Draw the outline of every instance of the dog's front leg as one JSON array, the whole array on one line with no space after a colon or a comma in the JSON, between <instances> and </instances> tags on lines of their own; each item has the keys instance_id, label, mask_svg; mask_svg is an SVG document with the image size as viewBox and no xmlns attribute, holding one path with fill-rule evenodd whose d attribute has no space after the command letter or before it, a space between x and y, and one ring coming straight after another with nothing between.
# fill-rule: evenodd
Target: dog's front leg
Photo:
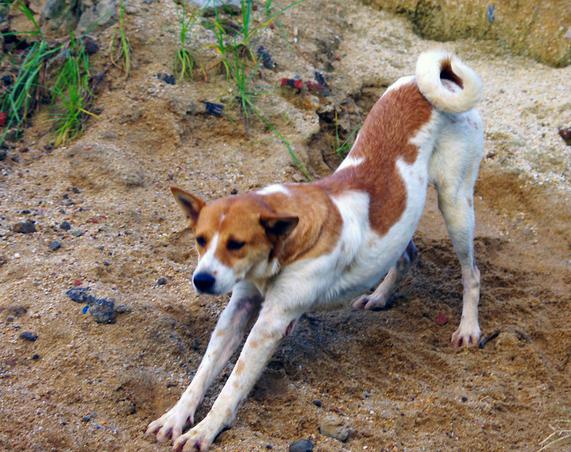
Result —
<instances>
[{"instance_id":1,"label":"dog's front leg","mask_svg":"<svg viewBox=\"0 0 571 452\"><path fill-rule=\"evenodd\" d=\"M241 282L234 288L231 299L219 318L202 361L192 381L179 400L171 409L160 418L150 423L147 430L146 434L156 434L157 439L162 442L170 438L174 440L179 437L187 424L193 424L194 413L202 400L206 391L214 379L220 372L236 349L243 337L247 324L258 310L261 303L261 294L251 283Z\"/></svg>"},{"instance_id":2,"label":"dog's front leg","mask_svg":"<svg viewBox=\"0 0 571 452\"><path fill-rule=\"evenodd\" d=\"M288 328L302 313L287 311L271 302L269 307L265 303L230 376L208 415L199 423L187 433L179 437L174 444L174 451L204 451L208 449L220 431L231 424L234 419L239 405L246 397L260 376L266 365L275 351L280 341L289 332Z\"/></svg>"}]
</instances>

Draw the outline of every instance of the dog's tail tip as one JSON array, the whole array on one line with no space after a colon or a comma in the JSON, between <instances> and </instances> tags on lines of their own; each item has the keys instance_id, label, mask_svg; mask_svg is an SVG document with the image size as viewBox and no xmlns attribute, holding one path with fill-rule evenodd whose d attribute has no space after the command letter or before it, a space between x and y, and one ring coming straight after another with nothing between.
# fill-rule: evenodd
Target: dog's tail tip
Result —
<instances>
[{"instance_id":1,"label":"dog's tail tip","mask_svg":"<svg viewBox=\"0 0 571 452\"><path fill-rule=\"evenodd\" d=\"M451 53L443 50L431 50L421 54L418 59L416 67L416 81L421 92L433 106L440 110L451 113L460 113L472 109L480 100L482 93L482 83L477 73L461 61L458 57Z\"/></svg>"}]
</instances>

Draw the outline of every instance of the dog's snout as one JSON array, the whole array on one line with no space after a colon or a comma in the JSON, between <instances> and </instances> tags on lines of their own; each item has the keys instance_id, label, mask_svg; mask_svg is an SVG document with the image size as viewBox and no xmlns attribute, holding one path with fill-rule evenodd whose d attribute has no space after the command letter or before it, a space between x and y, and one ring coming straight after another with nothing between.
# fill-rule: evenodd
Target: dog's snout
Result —
<instances>
[{"instance_id":1,"label":"dog's snout","mask_svg":"<svg viewBox=\"0 0 571 452\"><path fill-rule=\"evenodd\" d=\"M193 276L193 282L195 286L199 291L204 292L210 292L213 287L216 281L215 277L208 273L204 272L201 272Z\"/></svg>"}]
</instances>

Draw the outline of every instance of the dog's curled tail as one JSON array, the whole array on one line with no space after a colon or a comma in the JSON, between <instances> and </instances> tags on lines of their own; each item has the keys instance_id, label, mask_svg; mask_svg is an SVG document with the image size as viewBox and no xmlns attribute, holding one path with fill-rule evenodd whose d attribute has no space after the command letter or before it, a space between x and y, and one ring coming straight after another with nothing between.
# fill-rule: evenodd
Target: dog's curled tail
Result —
<instances>
[{"instance_id":1,"label":"dog's curled tail","mask_svg":"<svg viewBox=\"0 0 571 452\"><path fill-rule=\"evenodd\" d=\"M416 81L420 91L435 108L450 113L459 113L467 111L474 107L480 99L482 91L482 83L478 75L453 54L442 50L432 50L423 53L419 56L416 67Z\"/></svg>"}]
</instances>

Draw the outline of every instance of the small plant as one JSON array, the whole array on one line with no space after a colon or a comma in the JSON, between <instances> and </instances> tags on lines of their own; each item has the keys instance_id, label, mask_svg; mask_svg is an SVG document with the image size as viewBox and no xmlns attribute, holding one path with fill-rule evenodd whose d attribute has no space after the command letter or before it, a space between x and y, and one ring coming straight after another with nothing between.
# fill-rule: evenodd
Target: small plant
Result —
<instances>
[{"instance_id":1,"label":"small plant","mask_svg":"<svg viewBox=\"0 0 571 452\"><path fill-rule=\"evenodd\" d=\"M195 21L195 17L188 15L185 7L181 7L179 14L179 45L175 57L175 72L179 80L186 79L192 80L193 76L193 72L196 65L196 61L187 47L187 43L191 29Z\"/></svg>"},{"instance_id":2,"label":"small plant","mask_svg":"<svg viewBox=\"0 0 571 452\"><path fill-rule=\"evenodd\" d=\"M272 16L273 6L273 1L271 0L267 0L264 2L264 6L265 14L266 18L270 18Z\"/></svg>"},{"instance_id":3,"label":"small plant","mask_svg":"<svg viewBox=\"0 0 571 452\"><path fill-rule=\"evenodd\" d=\"M335 152L338 157L343 158L348 154L352 147L356 136L360 128L361 127L356 127L350 132L346 135L345 139L341 139L340 133L337 112L335 114L335 141L334 148Z\"/></svg>"},{"instance_id":4,"label":"small plant","mask_svg":"<svg viewBox=\"0 0 571 452\"><path fill-rule=\"evenodd\" d=\"M56 121L56 135L54 144L56 147L67 143L78 135L82 131L87 115L95 116L86 109L92 97L89 79L90 73L90 67L89 58L82 40L71 35L68 44L61 50L65 61L58 71L51 91L53 101L61 112Z\"/></svg>"},{"instance_id":5,"label":"small plant","mask_svg":"<svg viewBox=\"0 0 571 452\"><path fill-rule=\"evenodd\" d=\"M118 35L114 33L111 40L111 61L114 66L121 67L125 74L125 79L129 78L131 66L131 47L125 29L125 14L126 16L124 0L120 0L119 5L119 18Z\"/></svg>"},{"instance_id":6,"label":"small plant","mask_svg":"<svg viewBox=\"0 0 571 452\"><path fill-rule=\"evenodd\" d=\"M0 145L4 142L9 131L14 128L18 130L22 128L25 122L38 106L42 98L46 96L45 82L48 61L60 50L59 46L52 47L48 43L34 17L33 13L23 1L17 1L19 11L33 24L33 30L29 32L9 32L4 35L20 35L27 34L38 39L32 43L27 50L13 83L9 88L0 93L0 111L7 114L6 124L0 136Z\"/></svg>"}]
</instances>

